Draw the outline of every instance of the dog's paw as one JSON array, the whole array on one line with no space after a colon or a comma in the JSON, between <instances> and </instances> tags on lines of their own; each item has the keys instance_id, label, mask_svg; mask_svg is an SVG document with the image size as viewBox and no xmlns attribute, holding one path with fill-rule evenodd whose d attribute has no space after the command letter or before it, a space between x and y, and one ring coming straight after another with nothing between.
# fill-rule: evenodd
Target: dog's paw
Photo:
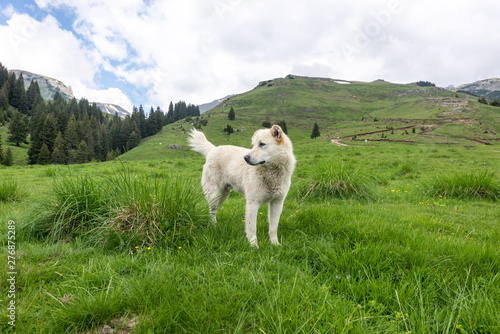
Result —
<instances>
[{"instance_id":1,"label":"dog's paw","mask_svg":"<svg viewBox=\"0 0 500 334\"><path fill-rule=\"evenodd\" d=\"M271 244L279 246L281 245L277 238L275 239L271 239L270 242L271 240Z\"/></svg>"}]
</instances>

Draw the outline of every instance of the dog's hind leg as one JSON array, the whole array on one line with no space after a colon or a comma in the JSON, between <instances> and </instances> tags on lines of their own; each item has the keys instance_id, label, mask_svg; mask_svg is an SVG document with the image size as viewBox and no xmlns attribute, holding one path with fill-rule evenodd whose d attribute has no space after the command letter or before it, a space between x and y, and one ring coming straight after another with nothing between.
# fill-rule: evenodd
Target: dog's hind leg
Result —
<instances>
[{"instance_id":1,"label":"dog's hind leg","mask_svg":"<svg viewBox=\"0 0 500 334\"><path fill-rule=\"evenodd\" d=\"M269 203L269 211L268 215L269 225L269 234L271 244L280 245L279 240L278 242L277 234L278 226L280 217L283 207L284 200L282 199L280 200L276 200Z\"/></svg>"},{"instance_id":2,"label":"dog's hind leg","mask_svg":"<svg viewBox=\"0 0 500 334\"><path fill-rule=\"evenodd\" d=\"M205 195L207 200L209 204L209 212L210 218L213 224L216 224L216 217L218 209L222 203L226 200L229 195L231 191L231 189L225 188L220 191L214 192L205 192ZM214 193L218 195L214 196L213 195Z\"/></svg>"},{"instance_id":3,"label":"dog's hind leg","mask_svg":"<svg viewBox=\"0 0 500 334\"><path fill-rule=\"evenodd\" d=\"M246 203L245 222L245 229L248 241L250 242L251 246L258 248L257 237L256 233L257 225L257 216L260 205L259 202L253 200L247 199Z\"/></svg>"}]
</instances>

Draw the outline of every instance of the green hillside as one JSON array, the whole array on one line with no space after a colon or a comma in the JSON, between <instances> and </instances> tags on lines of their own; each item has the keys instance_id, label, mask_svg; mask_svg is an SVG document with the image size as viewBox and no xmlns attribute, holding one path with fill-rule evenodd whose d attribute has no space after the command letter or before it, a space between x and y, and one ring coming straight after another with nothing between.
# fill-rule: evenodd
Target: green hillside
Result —
<instances>
[{"instance_id":1,"label":"green hillside","mask_svg":"<svg viewBox=\"0 0 500 334\"><path fill-rule=\"evenodd\" d=\"M266 120L276 123L282 120L286 121L290 136L296 145L309 145L316 142L309 138L315 121L320 126L321 140L337 139L346 145L363 145L367 142L377 141L472 146L479 145L490 145L500 140L500 108L478 103L476 97L461 93L457 93L434 87L420 87L415 84L395 84L379 80L371 83L349 82L329 79L286 76L288 77L260 82L253 90L232 97L213 109L202 115L209 123L203 130L216 145L231 143L238 145L248 146L253 132ZM187 133L191 126L189 120L180 122L166 126L160 134L145 141L137 148L127 153L124 159L149 159L153 157L163 158L166 153L175 156L180 154L166 147L170 144L185 146ZM222 131L228 123L235 129L248 131L227 136ZM235 111L237 118L231 122L227 116L231 106Z\"/></svg>"},{"instance_id":2,"label":"green hillside","mask_svg":"<svg viewBox=\"0 0 500 334\"><path fill-rule=\"evenodd\" d=\"M361 145L375 141L472 146L493 144L500 142L500 108L477 102L477 97L462 93L457 93L435 87L421 87L413 83L407 84L396 84L380 80L369 83L318 78L299 77L290 75L285 78L262 81L252 90L232 97L201 116L209 123L202 129L216 145L228 143L245 146L249 145L251 136L255 130L262 127L262 123L267 120L273 123L285 120L291 137L296 146L317 146L317 141L312 141L310 137L314 123L318 123L321 134L320 139L327 141L334 139L345 145ZM186 146L187 131L192 127L193 120L187 119L165 126L160 134L144 139L139 147L126 153L124 159L135 160L170 157L183 156L183 153L168 148L169 143ZM27 146L15 149L15 164L26 164ZM239 131L230 136L225 135L222 131L229 124ZM231 106L235 111L237 119L230 121L227 116ZM4 127L2 139L6 141L6 131Z\"/></svg>"}]
</instances>

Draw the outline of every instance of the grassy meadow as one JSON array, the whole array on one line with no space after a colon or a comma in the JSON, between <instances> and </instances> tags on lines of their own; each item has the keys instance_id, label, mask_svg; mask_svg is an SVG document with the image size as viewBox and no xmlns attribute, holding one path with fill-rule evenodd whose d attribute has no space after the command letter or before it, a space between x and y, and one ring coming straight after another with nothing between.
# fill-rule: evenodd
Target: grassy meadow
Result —
<instances>
[{"instance_id":1,"label":"grassy meadow","mask_svg":"<svg viewBox=\"0 0 500 334\"><path fill-rule=\"evenodd\" d=\"M244 197L234 192L219 210L217 226L211 226L200 183L203 157L187 148L186 139L190 124L184 121L165 126L162 132L114 161L65 166L26 166L0 167L0 252L3 263L0 272L0 333L269 333L500 333L500 174L499 144L485 145L463 138L464 124L445 133L395 131L392 141L376 141L363 137L349 142L350 135L387 129L392 124L403 127L404 120L351 122L319 120L323 139L309 139L313 124L306 123L304 113L296 116L274 115L272 121L286 119L298 162L277 232L282 246L272 246L267 237L267 206L261 206L258 222L259 249L250 248L244 233ZM227 109L217 108L203 116L210 122L203 130L215 145L231 144L249 147L251 137L266 115L244 109L241 96L230 99L235 104L236 120L227 121ZM9 220L16 226L16 327L9 326L7 266ZM236 129L247 129L228 136L220 131L228 122ZM328 138L338 137L349 146L336 146ZM497 129L496 115L485 125ZM472 112L485 112L470 101ZM170 143L184 146L181 150L167 148ZM476 135L485 133L478 121ZM376 90L369 99L379 103ZM380 101L390 107L394 102ZM402 141L411 136L418 140Z\"/></svg>"}]
</instances>

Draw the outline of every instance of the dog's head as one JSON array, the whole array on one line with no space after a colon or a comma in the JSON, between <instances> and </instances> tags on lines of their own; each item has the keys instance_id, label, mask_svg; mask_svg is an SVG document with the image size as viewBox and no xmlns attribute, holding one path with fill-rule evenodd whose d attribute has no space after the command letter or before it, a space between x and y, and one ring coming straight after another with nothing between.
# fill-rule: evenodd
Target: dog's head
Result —
<instances>
[{"instance_id":1,"label":"dog's head","mask_svg":"<svg viewBox=\"0 0 500 334\"><path fill-rule=\"evenodd\" d=\"M244 156L245 161L250 165L263 165L273 160L273 158L279 155L285 147L287 139L280 126L275 125L270 129L262 129L255 132L252 138L252 148L247 155Z\"/></svg>"}]
</instances>

